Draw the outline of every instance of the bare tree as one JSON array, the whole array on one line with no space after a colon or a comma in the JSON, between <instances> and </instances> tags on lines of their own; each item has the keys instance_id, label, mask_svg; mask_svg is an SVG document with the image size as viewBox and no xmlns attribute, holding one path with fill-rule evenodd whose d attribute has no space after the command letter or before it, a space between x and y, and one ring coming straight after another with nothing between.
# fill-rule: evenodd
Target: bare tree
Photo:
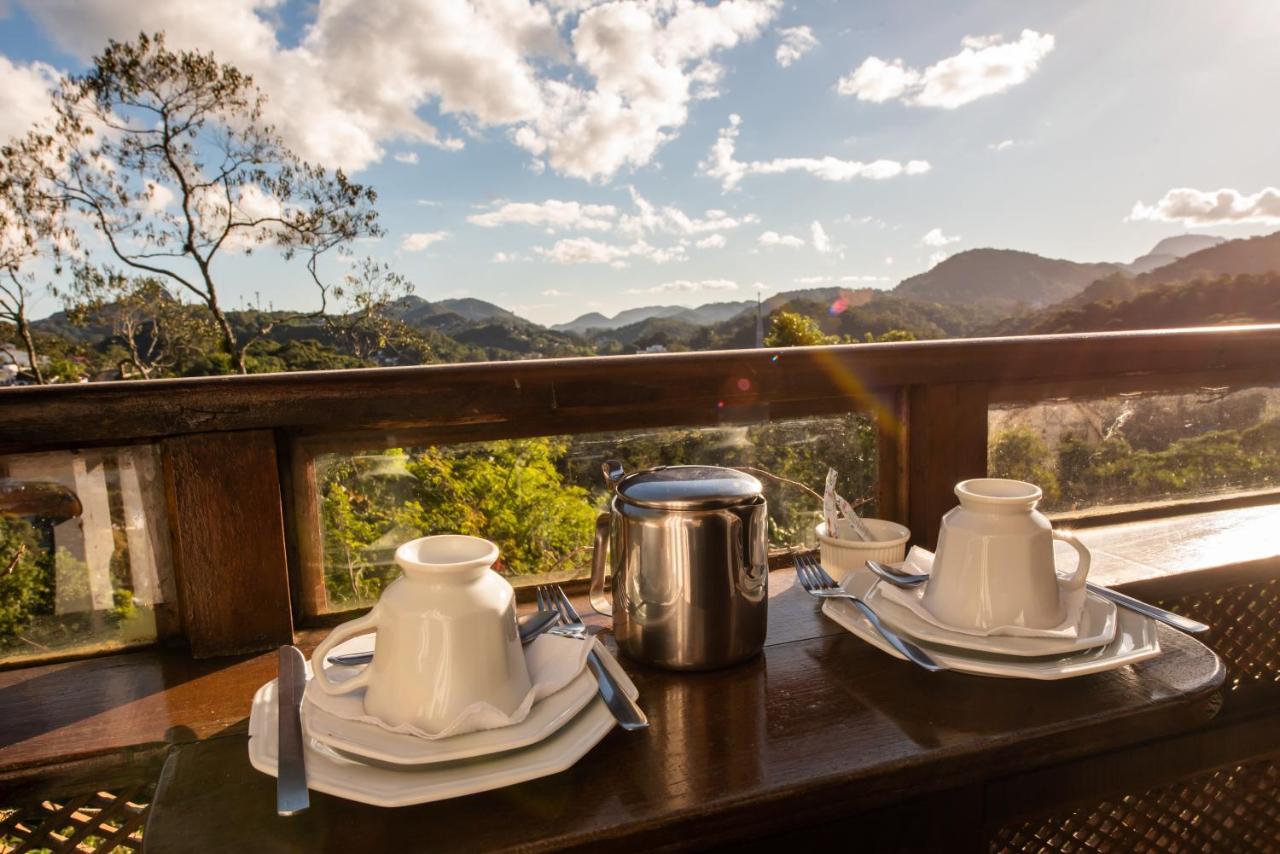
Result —
<instances>
[{"instance_id":1,"label":"bare tree","mask_svg":"<svg viewBox=\"0 0 1280 854\"><path fill-rule=\"evenodd\" d=\"M37 288L37 269L43 265L51 267L53 272L59 272L64 252L75 247L74 234L62 225L62 219L46 205L28 195L26 182L15 179L20 164L7 158L0 159L0 319L13 324L27 353L31 378L40 385L46 382L40 363L29 315L30 301Z\"/></svg>"},{"instance_id":2,"label":"bare tree","mask_svg":"<svg viewBox=\"0 0 1280 854\"><path fill-rule=\"evenodd\" d=\"M413 293L414 286L407 278L391 270L389 266L370 258L364 258L360 264L345 276L343 286L334 289L335 298L341 300L345 311L326 317L325 325L330 334L345 344L357 358L365 359L379 350L391 347L411 332L402 321L389 311L395 303Z\"/></svg>"},{"instance_id":3,"label":"bare tree","mask_svg":"<svg viewBox=\"0 0 1280 854\"><path fill-rule=\"evenodd\" d=\"M113 339L125 350L120 365L122 378L133 375L146 379L162 376L181 362L215 340L218 332L207 312L179 300L155 277L132 278L111 269L100 270L86 264L77 266L71 288L58 293L63 297L69 320L81 326L97 324L110 325Z\"/></svg>"},{"instance_id":4,"label":"bare tree","mask_svg":"<svg viewBox=\"0 0 1280 854\"><path fill-rule=\"evenodd\" d=\"M65 79L54 94L56 123L51 133L32 132L0 153L23 164L25 192L53 208L81 214L102 237L112 254L130 269L165 280L193 295L209 312L236 371L247 373L245 351L251 342L283 321L324 315L331 288L319 275L318 260L327 252L361 237L380 235L372 189L349 181L344 174L303 162L262 119L263 96L250 77L204 53L167 50L162 35L141 35L134 42L111 42L87 73ZM268 325L239 336L226 316L213 268L224 253L271 245L289 259L300 253L321 300L318 310L272 319Z\"/></svg>"}]
</instances>

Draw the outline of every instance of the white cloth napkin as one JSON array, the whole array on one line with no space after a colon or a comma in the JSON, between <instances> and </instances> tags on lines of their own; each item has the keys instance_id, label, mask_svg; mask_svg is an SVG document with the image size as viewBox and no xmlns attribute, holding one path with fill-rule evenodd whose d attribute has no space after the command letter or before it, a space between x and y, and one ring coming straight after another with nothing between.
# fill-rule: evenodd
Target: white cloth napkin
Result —
<instances>
[{"instance_id":1,"label":"white cloth napkin","mask_svg":"<svg viewBox=\"0 0 1280 854\"><path fill-rule=\"evenodd\" d=\"M448 725L437 731L426 731L409 724L392 727L376 717L366 714L364 708L365 689L358 689L348 694L336 696L325 693L309 681L304 696L304 702L343 719L371 724L388 731L409 734L431 740L517 724L524 720L536 703L566 687L582 671L594 641L544 634L523 648L532 688L510 716L486 702L473 703ZM333 682L340 683L355 676L363 668L326 664L326 673ZM372 648L374 635L367 635L335 648L334 653L356 652L355 643L364 639L363 650Z\"/></svg>"},{"instance_id":2,"label":"white cloth napkin","mask_svg":"<svg viewBox=\"0 0 1280 854\"><path fill-rule=\"evenodd\" d=\"M890 601L905 608L921 619L938 628L957 633L982 637L999 636L1022 637L1073 638L1079 637L1079 625L1086 597L1086 590L1067 591L1060 586L1060 594L1066 603L1065 616L1061 623L1052 628L1040 629L1017 626L1002 626L985 630L957 627L941 621L924 606L923 597L928 582L909 588L903 588L882 580L877 583L877 591ZM912 547L903 564L904 572L931 575L934 553L918 547Z\"/></svg>"}]
</instances>

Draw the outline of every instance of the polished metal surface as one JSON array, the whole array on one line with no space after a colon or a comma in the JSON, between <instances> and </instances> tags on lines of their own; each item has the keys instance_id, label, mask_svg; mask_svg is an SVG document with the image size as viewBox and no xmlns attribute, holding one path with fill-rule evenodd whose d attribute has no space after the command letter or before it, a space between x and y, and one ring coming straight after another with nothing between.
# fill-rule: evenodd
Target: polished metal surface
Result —
<instances>
[{"instance_id":1,"label":"polished metal surface","mask_svg":"<svg viewBox=\"0 0 1280 854\"><path fill-rule=\"evenodd\" d=\"M913 643L902 638L883 624L872 608L855 595L845 592L813 556L798 555L795 563L797 580L808 593L817 598L837 598L851 601L862 613L880 635L899 652L912 662L929 671L934 672L947 669L935 661L923 650Z\"/></svg>"},{"instance_id":2,"label":"polished metal surface","mask_svg":"<svg viewBox=\"0 0 1280 854\"><path fill-rule=\"evenodd\" d=\"M306 810L310 804L306 777L300 709L306 682L306 668L304 656L295 646L282 646L279 651L278 706L278 739L279 751L277 775L277 813L282 816L296 815Z\"/></svg>"},{"instance_id":3,"label":"polished metal surface","mask_svg":"<svg viewBox=\"0 0 1280 854\"><path fill-rule=\"evenodd\" d=\"M1210 626L1091 582L1086 582L1086 589L1119 605L1188 633L1201 633L1209 630ZM867 566L876 574L887 581L901 587L911 587L928 581L929 575L902 572L877 561L867 560Z\"/></svg>"},{"instance_id":4,"label":"polished metal surface","mask_svg":"<svg viewBox=\"0 0 1280 854\"><path fill-rule=\"evenodd\" d=\"M673 510L702 510L729 507L752 501L762 496L762 485L755 477L735 469L713 466L691 465L657 467L624 476L614 484L617 495L628 503L653 508ZM614 483L613 477L622 470L611 465L605 472L607 482Z\"/></svg>"},{"instance_id":5,"label":"polished metal surface","mask_svg":"<svg viewBox=\"0 0 1280 854\"><path fill-rule=\"evenodd\" d=\"M766 638L768 600L767 503L759 491L759 482L737 471L712 467L672 467L621 477L621 466L611 462L604 465L606 482L618 488L608 511L598 519L590 601L599 613L611 614L618 645L628 657L660 667L679 670L713 669L737 663L758 654ZM695 504L709 502L720 505L695 510L647 506L631 500L633 490L623 491L628 485L642 484L641 497L657 500L659 483L675 491L666 500ZM606 565L612 572L612 600L603 593Z\"/></svg>"},{"instance_id":6,"label":"polished metal surface","mask_svg":"<svg viewBox=\"0 0 1280 854\"><path fill-rule=\"evenodd\" d=\"M603 663L593 646L587 657L587 664L597 681L600 696L621 727L629 732L649 727L648 719L635 700L628 696ZM552 630L553 634L586 639L592 635L583 622L560 585L544 585L537 587L535 593L540 609L555 609L559 612L562 625Z\"/></svg>"}]
</instances>

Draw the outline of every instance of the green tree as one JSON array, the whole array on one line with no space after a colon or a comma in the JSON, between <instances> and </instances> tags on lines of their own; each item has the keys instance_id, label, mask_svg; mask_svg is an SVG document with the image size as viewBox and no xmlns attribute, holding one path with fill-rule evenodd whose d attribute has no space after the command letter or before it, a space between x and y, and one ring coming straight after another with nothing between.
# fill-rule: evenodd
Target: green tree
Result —
<instances>
[{"instance_id":1,"label":"green tree","mask_svg":"<svg viewBox=\"0 0 1280 854\"><path fill-rule=\"evenodd\" d=\"M40 543L36 530L28 521L0 516L0 646L6 645L28 626L35 615L50 611L52 604L52 568L48 553Z\"/></svg>"},{"instance_id":2,"label":"green tree","mask_svg":"<svg viewBox=\"0 0 1280 854\"><path fill-rule=\"evenodd\" d=\"M993 477L1008 478L1034 483L1042 489L1046 504L1053 504L1061 495L1057 476L1051 466L1051 458L1047 447L1039 435L1028 427L1013 427L994 436L989 446L988 470Z\"/></svg>"},{"instance_id":3,"label":"green tree","mask_svg":"<svg viewBox=\"0 0 1280 854\"><path fill-rule=\"evenodd\" d=\"M839 339L825 334L812 317L783 310L772 317L770 330L762 343L767 347L811 346L837 343Z\"/></svg>"}]
</instances>

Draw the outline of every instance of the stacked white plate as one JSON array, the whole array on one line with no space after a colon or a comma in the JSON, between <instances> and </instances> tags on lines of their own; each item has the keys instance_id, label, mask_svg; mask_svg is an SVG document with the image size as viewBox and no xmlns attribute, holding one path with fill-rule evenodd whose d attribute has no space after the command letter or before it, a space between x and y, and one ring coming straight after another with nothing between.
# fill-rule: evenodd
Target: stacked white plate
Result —
<instances>
[{"instance_id":1,"label":"stacked white plate","mask_svg":"<svg viewBox=\"0 0 1280 854\"><path fill-rule=\"evenodd\" d=\"M864 567L847 573L841 587L864 601L890 630L920 645L936 662L952 670L976 675L1047 680L1065 679L1109 670L1151 658L1160 653L1155 620L1121 607L1091 591L1083 590L1068 595L1066 622L1053 630L1033 631L1011 627L982 634L950 628L928 612L921 600L927 582L909 589L894 586ZM827 598L822 612L852 633L894 657L905 658L885 640L851 601ZM913 549L904 571L918 574L929 569L928 553ZM917 554L926 560L912 560Z\"/></svg>"},{"instance_id":2,"label":"stacked white plate","mask_svg":"<svg viewBox=\"0 0 1280 854\"><path fill-rule=\"evenodd\" d=\"M585 666L585 655L572 647L578 643L595 643L595 650L629 696L638 696L636 686L605 648L594 641L567 642L564 638L543 637L533 642L575 657L579 670L563 687L534 703L527 716L512 725L431 739L338 715L313 701L309 690L302 706L307 783L310 789L377 806L402 806L452 798L507 786L566 770L584 755L614 727L614 719L598 695L596 680ZM278 759L278 688L274 680L261 688L254 697L249 726L249 757L254 768L275 777ZM334 648L331 655L370 651L377 638L367 634ZM357 669L328 665L335 682L347 678Z\"/></svg>"}]
</instances>

